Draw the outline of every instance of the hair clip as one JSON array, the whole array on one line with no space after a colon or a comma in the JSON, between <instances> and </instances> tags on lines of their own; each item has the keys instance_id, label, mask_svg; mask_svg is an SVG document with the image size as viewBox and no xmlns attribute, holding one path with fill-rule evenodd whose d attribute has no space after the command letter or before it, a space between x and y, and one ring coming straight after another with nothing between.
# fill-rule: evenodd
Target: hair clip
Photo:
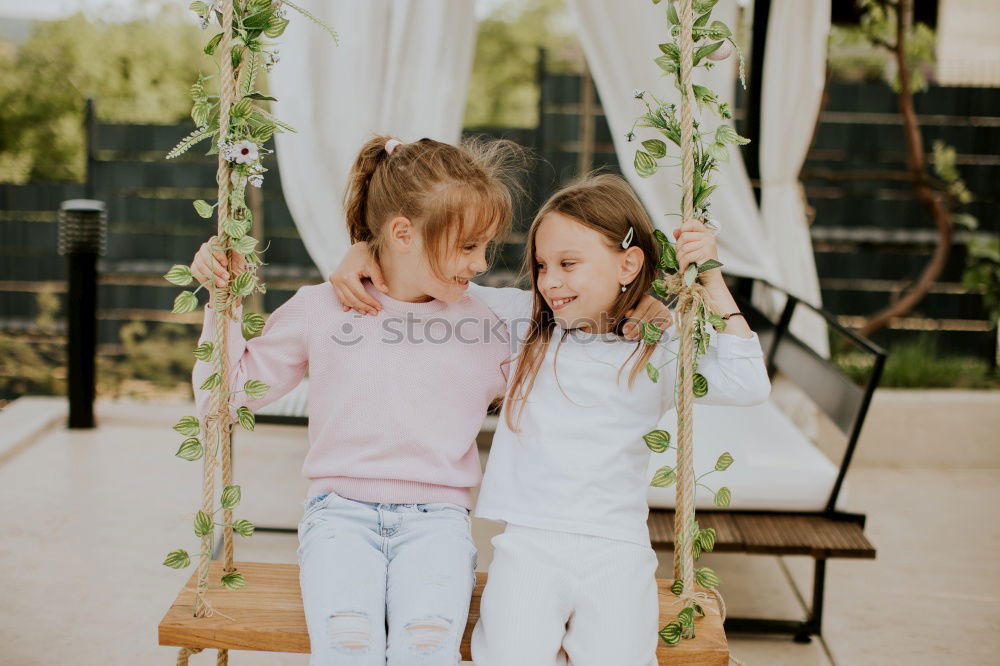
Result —
<instances>
[{"instance_id":1,"label":"hair clip","mask_svg":"<svg viewBox=\"0 0 1000 666\"><path fill-rule=\"evenodd\" d=\"M631 225L625 237L621 243L622 249L628 249L633 239L634 233L634 229Z\"/></svg>"},{"instance_id":2,"label":"hair clip","mask_svg":"<svg viewBox=\"0 0 1000 666\"><path fill-rule=\"evenodd\" d=\"M386 141L385 150L388 155L391 155L396 148L403 143L397 139L393 138Z\"/></svg>"}]
</instances>

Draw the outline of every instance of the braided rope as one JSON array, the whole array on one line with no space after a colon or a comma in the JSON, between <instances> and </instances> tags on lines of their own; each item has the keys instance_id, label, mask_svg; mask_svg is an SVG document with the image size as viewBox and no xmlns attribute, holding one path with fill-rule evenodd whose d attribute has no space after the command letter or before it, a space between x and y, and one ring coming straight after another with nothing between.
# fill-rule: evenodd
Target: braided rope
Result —
<instances>
[{"instance_id":1,"label":"braided rope","mask_svg":"<svg viewBox=\"0 0 1000 666\"><path fill-rule=\"evenodd\" d=\"M222 486L231 485L231 449L229 405L227 317L231 306L227 292L213 287L211 293L212 307L215 311L215 371L222 380L212 393L209 412L205 425L207 445L203 460L203 477L202 510L210 516L214 515L215 469L220 448L222 452ZM222 5L222 38L220 44L220 113L218 139L219 143L227 141L230 109L237 97L236 85L230 54L230 46L234 15L233 0L223 0ZM214 613L206 598L208 587L208 575L215 535L214 526L202 539L198 573L198 584L194 604L194 616L205 617ZM230 168L220 149L216 177L218 188L218 236L223 235L223 225L229 218ZM224 528L225 571L233 571L232 528ZM180 648L177 658L177 666L188 666L190 655L200 653L202 648ZM220 649L217 653L217 666L228 666L228 650ZM223 520L226 525L232 522L232 511L225 510Z\"/></svg>"},{"instance_id":2,"label":"braided rope","mask_svg":"<svg viewBox=\"0 0 1000 666\"><path fill-rule=\"evenodd\" d=\"M223 380L212 397L218 402L213 405L217 421L218 444L221 448L223 488L232 484L231 454L231 419L229 411L228 380L229 368L227 324L226 317L220 316L216 320L217 369ZM228 38L224 37L221 62L220 105L220 139L227 140L230 110L238 98L236 81L229 52ZM220 153L216 178L219 190L218 232L222 235L222 226L230 217L229 197L231 186L230 165ZM232 528L224 527L223 532L225 565L223 569L227 572L234 571L233 562ZM225 35L231 34L233 15L232 0L225 2L223 17L223 30ZM228 315L227 306L232 306L225 292L217 296L218 313ZM226 508L223 513L223 522L228 525L232 522L232 510ZM227 260L232 258L227 251Z\"/></svg>"},{"instance_id":3,"label":"braided rope","mask_svg":"<svg viewBox=\"0 0 1000 666\"><path fill-rule=\"evenodd\" d=\"M682 275L678 273L669 277L666 285L668 292L678 294L677 310L680 320L679 374L680 378L677 401L678 429L677 442L674 577L684 582L680 600L686 605L689 600L705 599L707 594L695 591L694 558L693 550L696 486L693 459L693 385L695 358L694 326L700 309L714 311L707 290L696 280L689 288L684 284ZM694 46L693 31L694 16L692 0L680 0L680 81L681 91L680 120L682 163L682 220L686 223L694 218L694 138L692 66ZM713 587L708 592L717 600L722 621L726 619L726 607L720 591ZM729 666L743 666L743 662L729 654Z\"/></svg>"},{"instance_id":4,"label":"braided rope","mask_svg":"<svg viewBox=\"0 0 1000 666\"><path fill-rule=\"evenodd\" d=\"M222 453L222 480L224 487L231 484L231 464L229 404L227 319L231 305L226 291L213 288L211 293L212 307L216 313L214 336L215 346L214 370L222 380L212 393L209 412L205 425L207 445L203 460L203 477L202 510L210 516L214 514L215 470L220 449ZM222 4L222 38L220 44L220 113L218 139L220 143L227 140L230 108L237 98L236 86L230 54L230 46L234 15L233 0L225 0ZM213 615L212 607L207 603L208 577L215 532L213 527L202 539L194 611L196 618ZM230 168L220 149L216 176L218 188L218 236L223 234L223 225L229 218ZM233 571L232 530L224 527L223 535L226 554L225 571ZM178 656L178 665L187 665L189 655L199 653L201 649L182 648ZM218 650L217 665L222 666L228 664L228 650ZM232 512L226 509L223 520L227 524L232 522Z\"/></svg>"},{"instance_id":5,"label":"braided rope","mask_svg":"<svg viewBox=\"0 0 1000 666\"><path fill-rule=\"evenodd\" d=\"M693 464L693 421L692 416L694 360L695 352L693 329L698 308L693 295L694 289L684 289L680 294L677 306L681 323L680 327L679 372L677 467L675 529L674 576L683 582L683 593L690 596L694 591L693 539L691 533L694 516L695 484ZM692 35L693 17L692 0L682 0L680 4L680 50L681 116L680 121L682 161L682 220L687 224L693 217L693 182L694 178L692 84L693 39Z\"/></svg>"},{"instance_id":6,"label":"braided rope","mask_svg":"<svg viewBox=\"0 0 1000 666\"><path fill-rule=\"evenodd\" d=\"M217 413L219 428L219 443L221 447L222 483L224 488L232 485L231 432L232 425L229 411L228 382L229 367L227 327L224 316L216 319L216 338L218 349L217 365L223 381L216 390L220 404ZM223 15L223 30L224 34L221 63L219 139L228 139L230 109L239 99L237 88L239 72L234 74L229 44L233 19L233 0L225 0ZM218 232L221 236L223 223L230 218L229 196L232 183L230 165L220 152L216 177L219 188ZM228 573L236 570L233 564L234 553L232 527L232 509L224 509L223 516L224 571ZM228 265L231 265L231 253L227 252ZM231 307L236 304L229 302Z\"/></svg>"},{"instance_id":7,"label":"braided rope","mask_svg":"<svg viewBox=\"0 0 1000 666\"><path fill-rule=\"evenodd\" d=\"M203 648L190 648L184 647L179 650L176 661L176 666L188 666L190 656L202 652Z\"/></svg>"},{"instance_id":8,"label":"braided rope","mask_svg":"<svg viewBox=\"0 0 1000 666\"><path fill-rule=\"evenodd\" d=\"M176 666L189 666L189 660L191 656L202 652L205 648L192 648L184 647L179 650L176 661ZM217 651L217 666L228 666L228 650L221 649Z\"/></svg>"},{"instance_id":9,"label":"braided rope","mask_svg":"<svg viewBox=\"0 0 1000 666\"><path fill-rule=\"evenodd\" d=\"M702 284L696 281L689 287L685 284L681 272L666 276L664 283L666 291L677 296L677 309L680 314L679 331L680 342L679 357L679 380L677 386L677 438L676 491L674 569L674 578L683 582L681 598L684 602L696 598L694 569L693 540L695 485L693 458L693 390L695 343L693 335L697 312L702 308L710 311L715 309L709 294Z\"/></svg>"}]
</instances>

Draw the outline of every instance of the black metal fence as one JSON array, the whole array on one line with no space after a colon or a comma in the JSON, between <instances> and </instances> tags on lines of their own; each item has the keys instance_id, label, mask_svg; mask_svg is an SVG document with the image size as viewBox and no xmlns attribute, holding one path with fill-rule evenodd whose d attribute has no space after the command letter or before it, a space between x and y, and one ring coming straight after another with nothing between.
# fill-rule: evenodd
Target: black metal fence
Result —
<instances>
[{"instance_id":1,"label":"black metal fence","mask_svg":"<svg viewBox=\"0 0 1000 666\"><path fill-rule=\"evenodd\" d=\"M200 147L176 160L164 161L165 154L192 126L99 125L93 127L88 185L55 183L0 186L0 330L30 330L35 317L37 292L50 289L65 299L65 266L57 251L57 211L62 200L91 196L107 203L109 226L107 254L100 261L98 342L106 352L118 344L120 327L129 320L199 322L197 313L179 318L169 313L177 289L159 277L173 264L188 262L200 243L212 233L214 221L201 219L191 207L193 198L215 199L215 163ZM825 306L851 325L883 305L920 272L933 246L934 227L907 184L896 180L851 180L849 173L879 169L903 170L903 137L891 90L881 85L833 84L803 174L806 195L816 214L811 229ZM558 186L588 168L620 169L597 95L580 76L546 74L542 79L538 128L523 130L469 129L474 133L504 136L534 149L540 158L523 182L527 195L518 212L515 231L488 277L495 282L507 281L520 266L524 230L534 208ZM957 148L958 167L977 200L970 207L986 232L1000 232L997 185L1000 181L1000 89L934 88L916 98L927 147L938 137ZM876 338L883 343L929 330L943 349L994 359L996 336L980 297L960 287L966 237L959 233L945 274L915 312ZM270 312L302 284L322 279L304 248L282 196L277 160L271 160L260 206L263 218L260 239L267 249L264 278L269 288L261 306Z\"/></svg>"}]
</instances>

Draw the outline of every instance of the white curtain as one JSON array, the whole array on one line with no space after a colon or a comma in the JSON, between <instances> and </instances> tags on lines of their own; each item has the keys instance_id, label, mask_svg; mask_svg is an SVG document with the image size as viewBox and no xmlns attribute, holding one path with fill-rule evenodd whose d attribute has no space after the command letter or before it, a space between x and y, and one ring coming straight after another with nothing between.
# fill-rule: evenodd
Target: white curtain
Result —
<instances>
[{"instance_id":1,"label":"white curtain","mask_svg":"<svg viewBox=\"0 0 1000 666\"><path fill-rule=\"evenodd\" d=\"M778 278L774 283L807 302L821 306L821 297L805 206L804 193L798 177L812 138L824 86L828 35L830 27L830 0L772 0L767 31L762 89L760 165L761 177L761 218L769 247L777 259ZM800 307L792 324L792 331L824 356L829 352L825 321Z\"/></svg>"},{"instance_id":2,"label":"white curtain","mask_svg":"<svg viewBox=\"0 0 1000 666\"><path fill-rule=\"evenodd\" d=\"M329 34L289 7L290 25L281 39L280 59L270 80L276 116L299 131L276 135L276 148L284 197L308 252L324 277L338 264L349 244L341 202L349 170L361 145L373 133L393 135L405 141L428 137L451 143L459 141L477 28L471 0L437 0L428 3L409 0L372 0L341 2L301 0L299 4L339 32L340 45L336 46Z\"/></svg>"},{"instance_id":3,"label":"white curtain","mask_svg":"<svg viewBox=\"0 0 1000 666\"><path fill-rule=\"evenodd\" d=\"M679 217L665 215L680 211L680 168L660 170L652 178L639 178L632 165L640 140L660 137L654 130L637 130L635 142L627 143L625 135L643 109L641 102L633 98L633 89L648 90L667 102L679 103L679 94L653 60L661 54L656 45L669 39L665 3L654 5L649 1L608 2L604 0L570 0L569 5L576 17L581 42L600 97L603 110L608 120L623 173L637 192L658 226L665 231L678 227ZM711 215L719 221L722 229L718 237L720 256L725 272L775 281L779 278L772 251L765 238L756 203L739 151L730 145L730 161L722 164L714 182L720 186L712 195ZM697 70L697 81L716 91L722 100L733 104L737 74L737 58L734 54L708 72ZM735 32L738 4L735 0L721 0L713 11L713 18L723 21ZM720 122L714 115L710 118L703 115L709 128Z\"/></svg>"},{"instance_id":4,"label":"white curtain","mask_svg":"<svg viewBox=\"0 0 1000 666\"><path fill-rule=\"evenodd\" d=\"M728 273L765 279L813 304L820 305L818 281L798 177L811 138L822 91L830 13L829 0L772 0L764 67L760 150L763 187L761 209L757 207L739 149L729 146L730 161L721 165L715 181L720 187L713 193L711 215L720 221L722 230L718 238L720 257ZM609 123L623 171L660 227L665 230L677 227L677 216L659 217L665 213L680 210L680 168L671 168L648 179L639 178L632 166L637 142L628 143L624 136L642 108L632 97L633 88L647 89L669 102L678 102L678 91L666 80L653 59L659 55L656 44L667 40L666 5L643 2L609 3L602 0L569 0L579 26L580 38ZM697 70L695 80L715 90L723 101L733 102L737 78L737 61L735 54L709 71ZM828 346L824 324L819 318L800 311L793 321L792 330L824 356ZM735 0L720 0L712 15L736 31L739 6L746 4ZM773 312L782 304L768 294L756 294L755 303ZM639 132L636 141L656 135ZM706 120L710 128L719 122L712 116Z\"/></svg>"}]
</instances>

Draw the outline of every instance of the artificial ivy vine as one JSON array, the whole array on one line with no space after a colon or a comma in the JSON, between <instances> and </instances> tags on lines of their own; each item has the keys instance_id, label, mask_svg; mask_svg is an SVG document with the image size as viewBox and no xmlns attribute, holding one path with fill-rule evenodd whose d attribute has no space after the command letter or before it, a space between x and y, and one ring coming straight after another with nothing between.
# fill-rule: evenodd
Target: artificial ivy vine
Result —
<instances>
[{"instance_id":1,"label":"artificial ivy vine","mask_svg":"<svg viewBox=\"0 0 1000 666\"><path fill-rule=\"evenodd\" d=\"M224 32L217 33L205 44L204 53L215 58L218 73L208 76L200 74L190 89L192 104L191 116L197 127L165 156L168 160L180 156L205 139L212 140L207 155L219 155L219 191L226 205L199 200L192 202L197 215L210 220L218 210L220 227L212 238L211 249L228 253L232 275L225 292L216 291L213 278L209 280L209 299L218 316L234 319L235 307L253 292L265 293L265 285L258 279L257 270L263 264L257 238L249 236L254 218L246 202L246 186L261 187L267 170L262 163L264 156L273 152L263 146L276 132L296 131L261 106L260 102L277 101L257 90L260 69L270 72L280 53L269 40L281 37L288 24L285 6L295 9L337 38L331 27L288 0L230 0L232 14L228 53L222 52ZM241 487L227 484L221 492L219 507L210 513L203 508L196 513L192 526L195 536L203 539L200 556L203 562L211 557L205 538L218 526L249 538L255 530L252 522L245 519L217 522L213 514L223 511L227 515L241 503ZM212 425L193 416L184 416L172 428L184 438L175 455L188 462L218 456L220 445L204 444L213 441L208 432ZM217 370L200 385L200 390L220 392L227 407L232 393L224 385L222 367L225 351L217 341L206 341L191 351L197 360L213 363ZM214 22L223 28L226 9L221 1L210 2L195 1L189 5L205 30ZM193 312L199 305L197 294L204 286L177 295L171 312L181 314ZM185 265L174 265L163 277L177 286L188 286L198 277ZM261 313L245 313L240 322L246 337L260 333L266 323ZM240 391L253 400L263 397L270 387L258 379L248 379ZM172 550L162 564L177 569L189 566L192 559L185 549ZM221 576L221 587L236 590L247 584L243 574L233 570ZM237 421L246 430L254 430L255 418L252 411L244 405L236 411ZM227 99L223 91L224 73L235 82L235 98ZM205 84L218 76L220 95L210 95ZM228 438L228 424L221 425L222 430ZM228 118L222 131L219 127L223 117Z\"/></svg>"},{"instance_id":2,"label":"artificial ivy vine","mask_svg":"<svg viewBox=\"0 0 1000 666\"><path fill-rule=\"evenodd\" d=\"M709 222L710 198L717 186L711 182L718 163L728 160L728 145L742 145L749 142L726 123L733 116L728 103L720 101L717 94L706 86L691 84L692 100L684 100L702 111L711 111L724 122L709 131L694 119L692 137L693 177L690 189L683 192L682 211L690 204L690 215ZM645 106L625 138L630 142L635 141L637 128L653 130L663 137L644 139L635 154L634 166L639 176L649 178L660 168L680 166L684 155L670 157L671 144L683 153L682 127L676 104L667 104L649 92L636 90L633 96ZM712 11L718 0L693 0L694 21L691 30L693 42L691 69L709 69L735 52L739 60L740 82L745 82L742 52L732 39L732 32L723 22L711 19ZM658 268L666 277L653 282L654 293L664 299L678 295L678 289L691 288L699 274L723 265L715 260L689 265L681 277L674 244L658 229L655 235L662 248ZM709 389L707 379L697 372L697 358L708 350L708 325L721 332L726 324L719 314L710 311L703 301L694 301L695 314L690 332L694 344L692 390L694 398L706 395ZM681 21L676 3L672 0L667 2L666 19L671 40L658 45L661 53L654 61L666 75L672 77L683 98L685 94L681 79L682 68ZM705 616L704 608L693 598L689 597L676 618L665 625L658 634L667 645L677 645L682 639L695 637L695 614ZM715 547L716 534L713 528L701 529L692 512L688 527L675 535L675 554L689 541L694 560ZM719 456L714 468L694 478L695 484L713 492L716 507L727 508L733 495L725 485L714 491L700 482L706 475L727 470L734 460L729 452ZM647 447L656 454L675 447L669 432L655 429L643 436ZM654 473L650 486L665 488L677 483L678 473L674 467L663 466ZM695 583L713 591L722 583L717 574L707 566L694 570ZM661 343L662 332L653 325L644 323L643 336L648 345ZM662 368L648 363L645 369L650 380L657 383ZM675 405L682 385L683 367L678 361L675 385ZM678 597L684 593L683 580L676 578L670 591Z\"/></svg>"}]
</instances>

